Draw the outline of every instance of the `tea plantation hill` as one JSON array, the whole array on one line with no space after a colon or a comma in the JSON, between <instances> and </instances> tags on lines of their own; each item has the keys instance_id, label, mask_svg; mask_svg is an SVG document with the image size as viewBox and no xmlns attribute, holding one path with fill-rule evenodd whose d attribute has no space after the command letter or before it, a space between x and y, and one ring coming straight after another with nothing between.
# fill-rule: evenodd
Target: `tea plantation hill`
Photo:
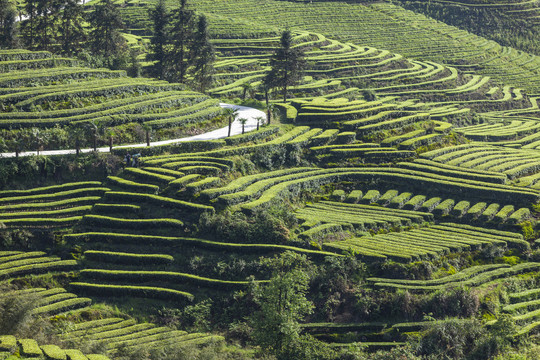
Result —
<instances>
[{"instance_id":1,"label":"tea plantation hill","mask_svg":"<svg viewBox=\"0 0 540 360\"><path fill-rule=\"evenodd\" d=\"M499 83L523 88L532 93L538 93L538 60L536 56L510 47L504 47L495 42L413 12L388 2L360 3L356 2L320 1L307 2L268 0L263 1L245 0L232 2L224 0L216 1L197 0L191 3L194 9L208 16L211 30L216 38L229 39L264 36L264 32L259 29L266 27L266 33L275 34L276 28L315 32L336 40L362 46L369 46L390 51L415 60L431 61L460 68L467 71L474 70L477 74L488 76ZM155 1L137 1L131 2L122 10L127 23L133 34L148 36L151 28L148 19L145 15L149 7L154 6ZM176 6L175 1L168 1L169 6ZM247 23L254 31L246 30ZM223 22L224 18L233 20Z\"/></svg>"},{"instance_id":2,"label":"tea plantation hill","mask_svg":"<svg viewBox=\"0 0 540 360\"><path fill-rule=\"evenodd\" d=\"M324 284L345 281L330 295L313 281L308 298L318 304L313 314L302 321L302 330L338 350L360 342L370 351L393 348L430 333L431 325L462 324L463 332L474 323L480 331L497 331L503 319L516 325L504 335L508 343L534 342L538 325L539 263L537 213L540 191L538 99L538 57L507 48L388 3L245 1L198 1L192 4L208 15L218 51L216 86L209 91L214 98L238 97L257 88L268 67L268 59L279 40L279 30L290 24L296 46L303 48L310 64L301 83L292 89L289 103L274 102L282 116L260 130L220 140L143 148L140 167L129 167L93 182L82 179L20 190L0 190L0 218L3 247L0 257L0 281L7 287L0 298L33 297L31 315L54 323L50 337L57 347L11 337L0 338L0 351L16 353L25 346L73 359L70 348L90 349L97 343L101 352L112 358L148 349L156 351L172 346L221 346L225 341L246 339L242 321L257 308L250 300L252 289L271 280L270 272L259 259L291 252L310 258L320 269L333 269ZM71 59L52 62L39 72L94 71L121 87L112 98L89 105L57 110L58 101L79 101L94 81L102 95L111 90L96 78L80 75L81 81L51 83L50 77L30 89L23 83L40 57L47 59L51 54L18 51L36 60L6 68L5 77L23 82L4 90L13 107L2 112L7 128L48 126L67 118L66 123L91 120L101 110L104 121L161 123L170 117L175 127L207 121L218 100L186 90L181 86L145 79L128 79L123 73L74 67ZM123 10L134 38L147 36L147 2L128 2ZM128 112L117 103L157 94L171 96L173 106L156 95L157 107ZM364 280L333 265L353 263L353 258L366 264ZM112 149L121 159L128 149Z\"/></svg>"},{"instance_id":3,"label":"tea plantation hill","mask_svg":"<svg viewBox=\"0 0 540 360\"><path fill-rule=\"evenodd\" d=\"M106 69L93 69L81 66L76 59L60 58L44 51L7 50L0 53L0 96L3 110L0 114L0 129L3 151L14 151L76 148L144 141L145 132L155 140L177 137L195 126L202 128L216 127L215 123L224 120L219 117L222 112L218 100L187 89L183 84L174 84L153 79L128 77L125 71L114 71Z\"/></svg>"}]
</instances>

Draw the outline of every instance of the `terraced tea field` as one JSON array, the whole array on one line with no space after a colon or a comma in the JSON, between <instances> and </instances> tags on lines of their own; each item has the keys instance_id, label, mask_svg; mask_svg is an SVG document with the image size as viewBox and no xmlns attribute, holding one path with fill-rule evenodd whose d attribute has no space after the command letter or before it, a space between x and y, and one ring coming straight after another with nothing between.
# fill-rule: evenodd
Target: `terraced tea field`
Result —
<instances>
[{"instance_id":1,"label":"terraced tea field","mask_svg":"<svg viewBox=\"0 0 540 360\"><path fill-rule=\"evenodd\" d=\"M419 348L398 349L406 358L423 359L422 349L449 351L451 345L424 346L438 330L459 329L453 337L469 332L477 345L497 340L517 349L537 343L540 283L538 205L540 198L539 56L507 47L387 2L372 3L312 1L242 0L236 2L197 0L187 4L207 16L216 54L214 81L205 95L186 86L147 78L129 78L124 71L84 67L81 62L42 51L0 50L0 131L2 152L110 146L110 154L42 156L0 159L0 179L11 186L0 191L0 326L11 305L21 304L40 332L0 336L0 356L53 359L165 359L189 353L194 358L289 358L300 351L325 351L317 359L370 358L365 352L387 351L418 339ZM271 90L267 109L263 82L284 28L291 29L293 47L302 51L308 64L298 83L290 87L285 103L277 89ZM273 119L258 118L257 130L218 139L207 133L206 139L140 147L135 144L202 133L227 124L230 114L218 104L242 101L268 111ZM127 24L124 34L145 68L153 64L145 57L153 30L148 11L156 2L128 0L119 9ZM522 15L534 22L535 2L435 2L435 6L496 7L509 17ZM282 324L263 327L265 335L283 338L282 328L291 329L295 351L260 342L261 324L277 316ZM137 154L138 162L128 163L125 154ZM511 322L503 336L499 332L503 321ZM78 180L64 181L67 172ZM289 313L304 306L302 315Z\"/></svg>"}]
</instances>

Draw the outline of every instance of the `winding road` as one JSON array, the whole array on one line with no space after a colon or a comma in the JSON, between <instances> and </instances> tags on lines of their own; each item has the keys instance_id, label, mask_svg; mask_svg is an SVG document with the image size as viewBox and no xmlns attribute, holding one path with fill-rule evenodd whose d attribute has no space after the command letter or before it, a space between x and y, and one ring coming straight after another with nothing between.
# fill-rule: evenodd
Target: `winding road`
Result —
<instances>
[{"instance_id":1,"label":"winding road","mask_svg":"<svg viewBox=\"0 0 540 360\"><path fill-rule=\"evenodd\" d=\"M245 132L254 131L257 126L257 118L261 117L266 120L266 114L259 110L248 107L230 104L220 103L221 108L232 108L238 111L238 115L232 125L231 136L241 134L242 132L242 125L239 120L243 118L247 119L245 126ZM188 141L213 140L224 138L228 136L228 126L213 131L202 134L189 137L154 142L150 142L150 146L157 146L171 144ZM77 153L75 149L67 149L65 150L50 150L40 151L40 156L64 155ZM147 143L140 143L118 146L114 146L113 149L147 147ZM30 156L37 155L36 151L20 152L18 156ZM0 157L5 158L15 157L15 152L8 153L0 153ZM109 147L99 147L96 151L106 153L110 151ZM81 149L81 152L86 153L92 152L93 148Z\"/></svg>"}]
</instances>

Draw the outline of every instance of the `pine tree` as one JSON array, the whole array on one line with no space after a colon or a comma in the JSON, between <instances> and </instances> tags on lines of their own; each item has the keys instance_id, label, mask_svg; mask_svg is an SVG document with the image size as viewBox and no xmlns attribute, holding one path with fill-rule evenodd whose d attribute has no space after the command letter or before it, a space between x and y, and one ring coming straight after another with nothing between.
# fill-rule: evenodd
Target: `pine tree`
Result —
<instances>
[{"instance_id":1,"label":"pine tree","mask_svg":"<svg viewBox=\"0 0 540 360\"><path fill-rule=\"evenodd\" d=\"M35 24L35 32L34 36L37 48L43 50L50 50L56 36L58 25L59 14L64 4L62 0L41 0L37 2Z\"/></svg>"},{"instance_id":2,"label":"pine tree","mask_svg":"<svg viewBox=\"0 0 540 360\"><path fill-rule=\"evenodd\" d=\"M0 48L13 48L17 47L18 43L18 30L16 24L17 10L14 4L9 0L0 0Z\"/></svg>"},{"instance_id":3,"label":"pine tree","mask_svg":"<svg viewBox=\"0 0 540 360\"><path fill-rule=\"evenodd\" d=\"M215 51L213 46L210 42L210 39L208 31L208 25L206 17L203 15L198 18L197 30L194 35L191 51L190 58L192 65L192 75L195 86L199 91L204 93L207 88L211 86L213 79L214 70L213 63L215 60Z\"/></svg>"},{"instance_id":4,"label":"pine tree","mask_svg":"<svg viewBox=\"0 0 540 360\"><path fill-rule=\"evenodd\" d=\"M167 30L167 27L169 15L166 8L164 0L160 0L154 9L150 10L150 14L153 24L153 34L150 47L152 54L149 56L150 60L156 61L152 67L151 71L153 76L163 79L165 78L165 65L167 53L167 45L169 42Z\"/></svg>"},{"instance_id":5,"label":"pine tree","mask_svg":"<svg viewBox=\"0 0 540 360\"><path fill-rule=\"evenodd\" d=\"M90 17L90 21L93 27L91 34L92 43L91 48L94 53L108 57L114 56L118 56L125 47L126 41L120 34L119 29L123 28L124 24L120 16L120 12L117 5L110 0L104 0L95 6L95 10Z\"/></svg>"},{"instance_id":6,"label":"pine tree","mask_svg":"<svg viewBox=\"0 0 540 360\"><path fill-rule=\"evenodd\" d=\"M60 40L62 48L62 52L68 55L72 55L81 50L81 44L86 40L86 32L83 25L84 21L84 13L82 7L77 0L66 0L63 9L61 17L61 22L59 26Z\"/></svg>"},{"instance_id":7,"label":"pine tree","mask_svg":"<svg viewBox=\"0 0 540 360\"><path fill-rule=\"evenodd\" d=\"M33 49L36 41L35 37L36 33L36 24L37 10L38 0L27 0L24 7L24 10L27 16L27 19L21 22L21 30L24 40L25 46L28 48Z\"/></svg>"},{"instance_id":8,"label":"pine tree","mask_svg":"<svg viewBox=\"0 0 540 360\"><path fill-rule=\"evenodd\" d=\"M173 25L171 33L172 43L172 49L171 56L168 56L167 62L168 76L168 80L177 81L183 83L189 66L188 60L188 56L190 44L193 34L193 20L194 14L193 10L187 8L187 0L180 0L180 7L173 12Z\"/></svg>"},{"instance_id":9,"label":"pine tree","mask_svg":"<svg viewBox=\"0 0 540 360\"><path fill-rule=\"evenodd\" d=\"M282 35L280 42L280 46L270 60L270 65L271 69L267 74L264 81L268 88L281 88L284 102L287 101L287 88L294 85L302 78L302 74L306 64L303 53L298 49L292 47L292 36L290 30L285 30Z\"/></svg>"}]
</instances>

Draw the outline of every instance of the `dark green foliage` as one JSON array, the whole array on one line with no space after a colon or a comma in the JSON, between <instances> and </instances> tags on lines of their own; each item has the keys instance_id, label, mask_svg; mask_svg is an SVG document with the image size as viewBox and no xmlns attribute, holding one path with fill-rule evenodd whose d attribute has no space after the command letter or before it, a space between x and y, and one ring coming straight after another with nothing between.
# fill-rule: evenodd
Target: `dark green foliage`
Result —
<instances>
[{"instance_id":1,"label":"dark green foliage","mask_svg":"<svg viewBox=\"0 0 540 360\"><path fill-rule=\"evenodd\" d=\"M364 282L367 269L365 265L358 260L354 254L349 254L348 256L342 257L326 257L325 261L311 285L316 298L316 311L322 313L328 321L334 321L337 314L342 313L347 304L354 301L354 297Z\"/></svg>"},{"instance_id":2,"label":"dark green foliage","mask_svg":"<svg viewBox=\"0 0 540 360\"><path fill-rule=\"evenodd\" d=\"M276 257L263 261L272 271L272 277L269 283L263 286L257 284L252 291L254 299L259 308L250 318L250 323L254 330L253 336L255 343L261 347L263 351L267 351L275 355L277 359L295 359L310 358L301 354L307 350L303 343L304 338L300 336L300 329L299 322L313 311L313 304L306 298L310 277L308 270L311 265L304 255L300 255L290 252L285 252L280 257Z\"/></svg>"},{"instance_id":3,"label":"dark green foliage","mask_svg":"<svg viewBox=\"0 0 540 360\"><path fill-rule=\"evenodd\" d=\"M419 354L424 355L431 355L438 359L444 360L451 359L465 359L468 354L472 352L480 339L486 335L486 331L477 320L456 320L458 319L435 323L431 328L426 331L419 344Z\"/></svg>"},{"instance_id":4,"label":"dark green foliage","mask_svg":"<svg viewBox=\"0 0 540 360\"><path fill-rule=\"evenodd\" d=\"M281 88L284 103L287 101L287 88L294 85L302 78L302 74L306 64L303 53L299 49L292 47L292 35L289 29L282 33L280 42L280 46L270 60L271 71L265 75L264 82L268 88Z\"/></svg>"},{"instance_id":5,"label":"dark green foliage","mask_svg":"<svg viewBox=\"0 0 540 360\"><path fill-rule=\"evenodd\" d=\"M213 63L215 60L215 51L213 46L210 42L208 27L208 23L206 17L204 15L200 16L197 24L197 28L194 34L191 49L190 60L193 66L191 69L194 86L198 91L203 92L211 86L213 79L214 70Z\"/></svg>"},{"instance_id":6,"label":"dark green foliage","mask_svg":"<svg viewBox=\"0 0 540 360\"><path fill-rule=\"evenodd\" d=\"M24 43L28 48L33 49L35 45L36 39L36 17L38 16L38 12L37 7L39 2L36 0L29 0L25 2L25 12L27 16L27 19L21 23L21 30L24 41Z\"/></svg>"},{"instance_id":7,"label":"dark green foliage","mask_svg":"<svg viewBox=\"0 0 540 360\"><path fill-rule=\"evenodd\" d=\"M37 300L36 296L25 295L24 297L18 296L8 296L0 298L0 334L5 335L13 335L23 331L31 321L31 312L34 308Z\"/></svg>"},{"instance_id":8,"label":"dark green foliage","mask_svg":"<svg viewBox=\"0 0 540 360\"><path fill-rule=\"evenodd\" d=\"M18 43L18 30L16 24L16 18L17 14L16 9L12 1L8 0L0 0L0 48L4 49L8 48L13 48L17 47Z\"/></svg>"},{"instance_id":9,"label":"dark green foliage","mask_svg":"<svg viewBox=\"0 0 540 360\"><path fill-rule=\"evenodd\" d=\"M291 224L295 223L296 219L284 209L274 208L265 211L255 210L252 216L248 216L241 212L236 212L232 213L228 211L219 214L211 215L202 215L200 222L200 233L209 235L223 242L246 243L259 243L286 244L290 236L288 228Z\"/></svg>"},{"instance_id":10,"label":"dark green foliage","mask_svg":"<svg viewBox=\"0 0 540 360\"><path fill-rule=\"evenodd\" d=\"M172 27L170 33L172 44L172 48L167 58L167 69L166 80L184 83L189 65L189 50L192 43L194 27L194 11L188 8L187 0L180 0L180 7L172 11L171 17L172 21Z\"/></svg>"},{"instance_id":11,"label":"dark green foliage","mask_svg":"<svg viewBox=\"0 0 540 360\"><path fill-rule=\"evenodd\" d=\"M86 41L86 30L83 25L84 19L84 15L82 7L77 0L65 0L58 30L60 34L60 40L62 51L63 53L71 56L78 53L82 48L83 42Z\"/></svg>"},{"instance_id":12,"label":"dark green foliage","mask_svg":"<svg viewBox=\"0 0 540 360\"><path fill-rule=\"evenodd\" d=\"M154 9L150 10L150 16L153 23L153 35L151 38L151 43L150 48L152 52L149 56L150 59L157 62L151 67L151 74L160 79L165 79L165 68L164 70L167 52L166 48L169 41L167 29L168 19L169 15L164 0L160 0L156 5Z\"/></svg>"},{"instance_id":13,"label":"dark green foliage","mask_svg":"<svg viewBox=\"0 0 540 360\"><path fill-rule=\"evenodd\" d=\"M92 40L91 48L94 53L107 57L120 55L125 46L125 40L118 31L123 28L124 24L121 17L118 5L110 0L105 0L96 5L89 19L93 27L90 36Z\"/></svg>"}]
</instances>

